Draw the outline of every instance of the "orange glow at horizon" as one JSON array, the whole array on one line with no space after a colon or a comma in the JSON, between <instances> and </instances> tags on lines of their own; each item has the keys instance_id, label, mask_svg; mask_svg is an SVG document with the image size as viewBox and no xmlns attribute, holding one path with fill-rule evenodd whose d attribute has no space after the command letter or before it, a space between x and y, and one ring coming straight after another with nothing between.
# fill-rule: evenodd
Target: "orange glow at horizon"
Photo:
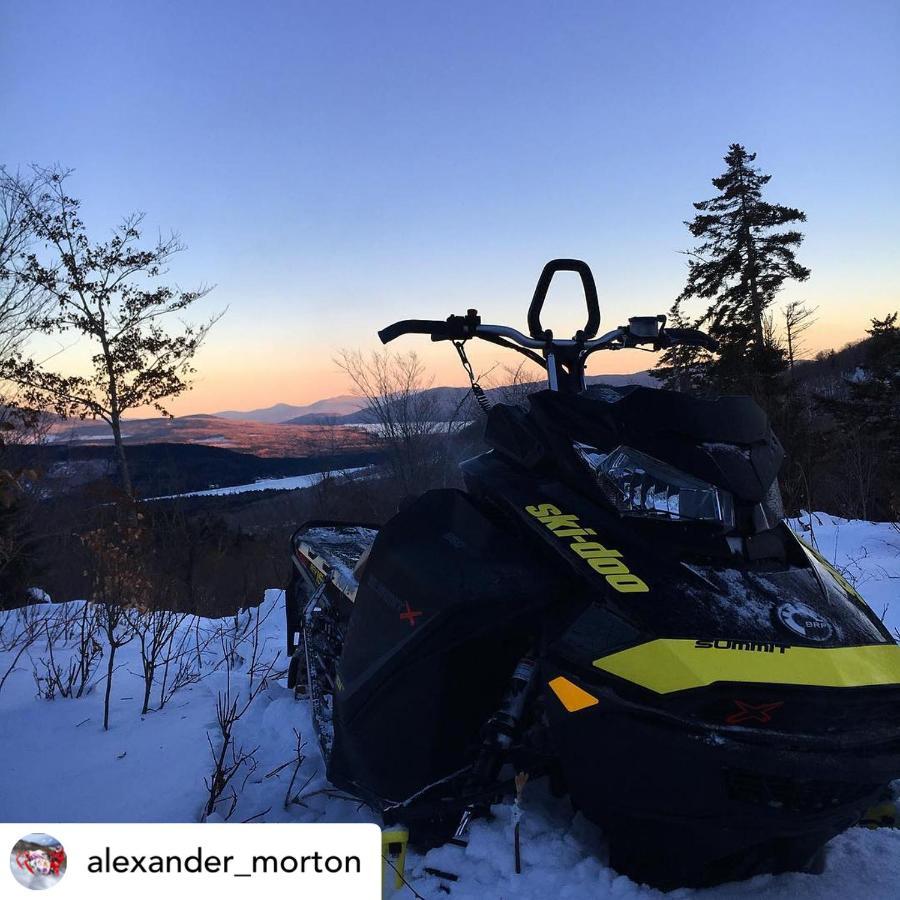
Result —
<instances>
[{"instance_id":1,"label":"orange glow at horizon","mask_svg":"<svg viewBox=\"0 0 900 900\"><path fill-rule=\"evenodd\" d=\"M312 349L287 351L274 348L253 353L245 347L240 355L229 349L226 341L217 342L212 338L211 346L204 348L197 360L197 373L191 390L169 404L170 411L177 416L233 410L252 410L283 403L300 406L331 397L355 393L350 379L335 363L336 348L330 351ZM428 384L435 386L465 386L468 382L455 354L447 344L431 344L427 339L411 337L397 342L389 349L398 352L415 352L426 366ZM805 357L811 357L821 351L840 348L863 337L870 315L862 323L854 317L852 323L824 316L804 335ZM652 368L659 355L643 351L631 350L597 354L589 361L588 374L628 374ZM505 367L518 365L519 356L471 341L467 349L476 371L486 385L503 384ZM154 410L141 409L130 412L130 418L155 417ZM376 341L362 348L366 352L382 349Z\"/></svg>"}]
</instances>

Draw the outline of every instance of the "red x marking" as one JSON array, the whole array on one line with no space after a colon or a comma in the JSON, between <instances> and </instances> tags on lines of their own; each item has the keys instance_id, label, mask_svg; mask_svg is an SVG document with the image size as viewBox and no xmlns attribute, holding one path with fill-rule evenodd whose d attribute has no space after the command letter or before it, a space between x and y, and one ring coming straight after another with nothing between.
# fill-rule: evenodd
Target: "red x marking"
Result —
<instances>
[{"instance_id":1,"label":"red x marking","mask_svg":"<svg viewBox=\"0 0 900 900\"><path fill-rule=\"evenodd\" d=\"M406 611L400 614L399 619L409 621L411 627L415 627L416 623L415 621L416 617L423 615L423 612L413 610L407 601L405 601Z\"/></svg>"},{"instance_id":2,"label":"red x marking","mask_svg":"<svg viewBox=\"0 0 900 900\"><path fill-rule=\"evenodd\" d=\"M738 724L749 721L757 721L763 723L767 723L771 721L772 717L772 712L783 705L783 701L776 702L758 705L754 705L738 700L733 701L739 709L725 718L726 724Z\"/></svg>"}]
</instances>

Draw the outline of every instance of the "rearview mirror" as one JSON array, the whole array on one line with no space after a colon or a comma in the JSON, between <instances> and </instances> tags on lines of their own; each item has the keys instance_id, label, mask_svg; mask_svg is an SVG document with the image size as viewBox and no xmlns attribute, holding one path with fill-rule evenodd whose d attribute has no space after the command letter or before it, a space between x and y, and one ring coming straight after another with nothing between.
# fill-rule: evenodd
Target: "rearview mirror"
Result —
<instances>
[{"instance_id":1,"label":"rearview mirror","mask_svg":"<svg viewBox=\"0 0 900 900\"><path fill-rule=\"evenodd\" d=\"M660 328L665 325L666 317L661 315L660 316L632 317L628 319L629 323L628 328L631 335L638 338L653 340L659 336Z\"/></svg>"}]
</instances>

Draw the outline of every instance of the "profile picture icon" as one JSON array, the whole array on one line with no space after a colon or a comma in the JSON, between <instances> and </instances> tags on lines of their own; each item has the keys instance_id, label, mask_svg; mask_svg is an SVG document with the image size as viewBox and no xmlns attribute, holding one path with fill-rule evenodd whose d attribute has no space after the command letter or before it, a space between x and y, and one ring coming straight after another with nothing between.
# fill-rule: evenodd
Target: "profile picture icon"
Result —
<instances>
[{"instance_id":1,"label":"profile picture icon","mask_svg":"<svg viewBox=\"0 0 900 900\"><path fill-rule=\"evenodd\" d=\"M12 848L10 859L10 865L13 876L23 887L33 890L45 890L58 884L65 874L67 862L66 853L61 843L52 836L40 832L23 836Z\"/></svg>"}]
</instances>

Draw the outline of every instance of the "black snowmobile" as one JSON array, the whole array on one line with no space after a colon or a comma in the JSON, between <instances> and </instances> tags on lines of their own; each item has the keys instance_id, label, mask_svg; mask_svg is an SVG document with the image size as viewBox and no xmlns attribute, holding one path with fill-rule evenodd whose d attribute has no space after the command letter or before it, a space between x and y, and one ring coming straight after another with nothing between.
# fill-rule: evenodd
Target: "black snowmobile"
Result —
<instances>
[{"instance_id":1,"label":"black snowmobile","mask_svg":"<svg viewBox=\"0 0 900 900\"><path fill-rule=\"evenodd\" d=\"M515 775L546 776L609 838L612 867L662 888L716 883L766 872L821 870L824 843L857 821L900 773L900 647L851 585L784 523L777 480L783 452L762 410L746 396L706 400L655 388L585 386L585 360L597 350L715 344L698 330L665 328L665 317L639 317L597 338L600 316L593 276L583 261L555 260L544 268L528 313L529 337L509 327L483 324L475 310L443 321L402 321L379 332L384 343L411 332L454 343L465 362L464 342L477 338L518 351L547 370L549 388L530 395L528 409L494 404L486 417L487 452L462 464L467 491L431 490L409 503L384 526L309 522L292 537L293 574L287 605L291 684L308 692L331 783L365 800L390 822L409 824L413 843L464 837L469 820L514 791ZM578 272L587 300L587 324L571 339L559 340L541 326L541 310L554 272Z\"/></svg>"}]
</instances>

